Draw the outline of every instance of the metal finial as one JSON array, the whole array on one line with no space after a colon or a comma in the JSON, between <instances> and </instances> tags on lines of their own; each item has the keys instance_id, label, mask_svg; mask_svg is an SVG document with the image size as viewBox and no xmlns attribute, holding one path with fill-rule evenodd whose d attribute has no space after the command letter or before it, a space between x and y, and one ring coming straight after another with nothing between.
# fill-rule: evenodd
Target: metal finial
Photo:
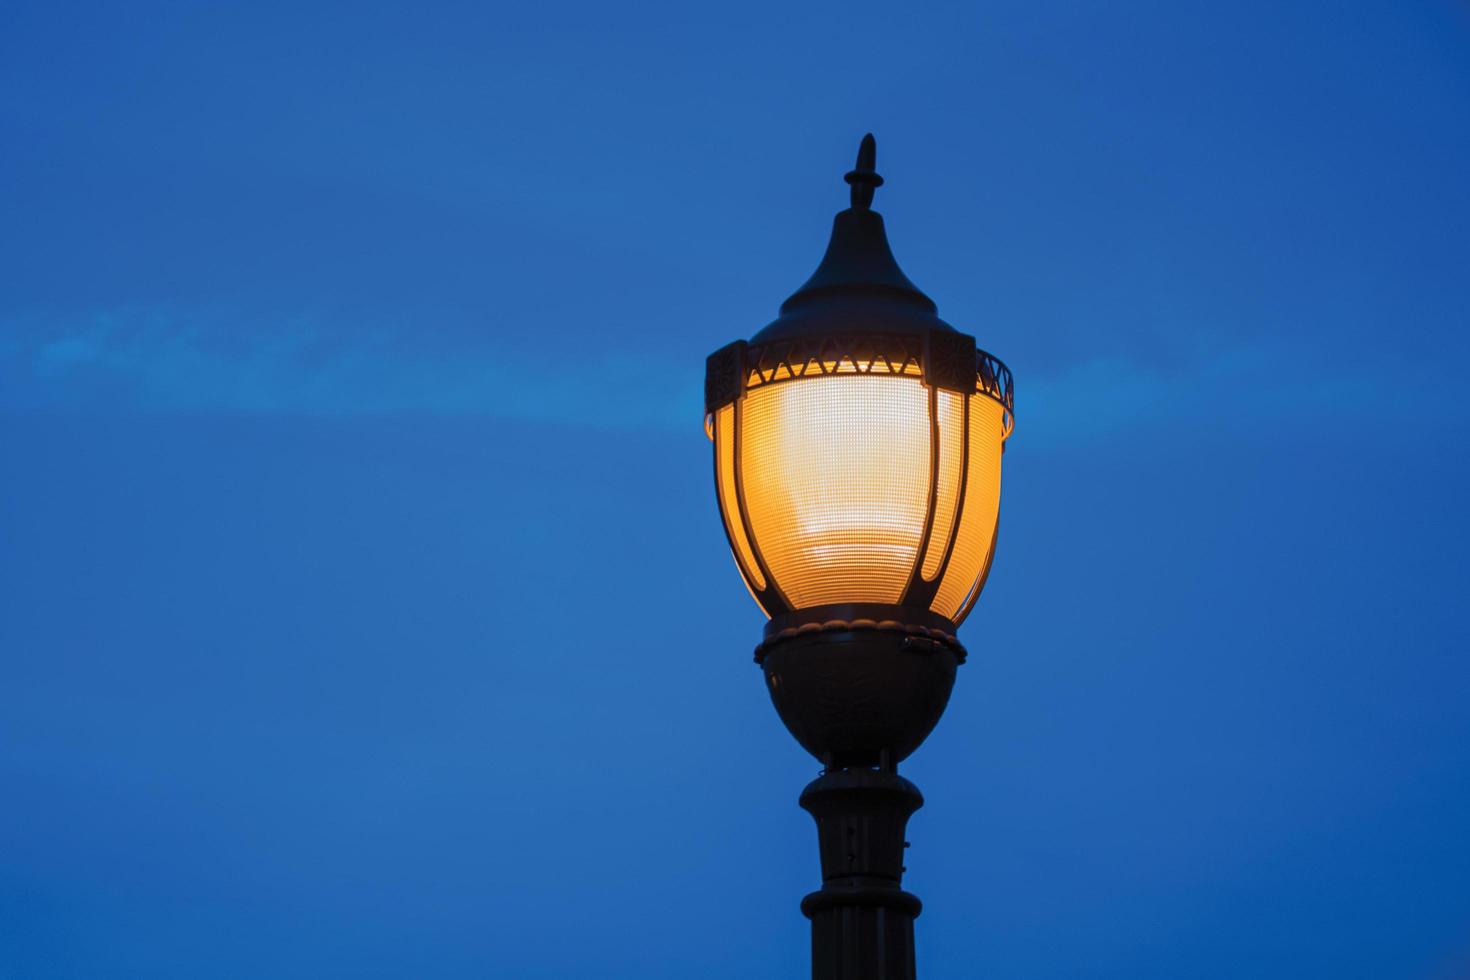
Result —
<instances>
[{"instance_id":1,"label":"metal finial","mask_svg":"<svg viewBox=\"0 0 1470 980\"><path fill-rule=\"evenodd\" d=\"M863 137L858 151L855 169L847 173L843 179L850 185L850 199L852 208L858 210L866 210L870 209L875 189L884 183L883 178L875 172L876 154L876 142L872 134L868 133Z\"/></svg>"}]
</instances>

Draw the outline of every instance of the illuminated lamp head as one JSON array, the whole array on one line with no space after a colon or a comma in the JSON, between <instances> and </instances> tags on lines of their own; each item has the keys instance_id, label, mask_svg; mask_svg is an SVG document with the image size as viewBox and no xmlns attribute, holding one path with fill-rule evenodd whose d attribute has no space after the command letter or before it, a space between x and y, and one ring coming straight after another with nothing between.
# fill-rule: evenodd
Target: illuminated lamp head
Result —
<instances>
[{"instance_id":1,"label":"illuminated lamp head","mask_svg":"<svg viewBox=\"0 0 1470 980\"><path fill-rule=\"evenodd\" d=\"M937 307L901 271L892 255L881 216L869 207L882 180L874 171L875 145L871 134L863 139L855 169L847 174L852 206L836 215L830 243L818 270L780 307L780 316L748 341L736 341L708 357L706 379L706 428L713 442L716 491L731 550L745 583L770 620L757 654L778 712L799 742L830 766L894 764L916 749L939 719L966 651L954 635L985 585L995 550L1002 454L1013 425L1013 389L1009 369L937 316Z\"/></svg>"}]
</instances>

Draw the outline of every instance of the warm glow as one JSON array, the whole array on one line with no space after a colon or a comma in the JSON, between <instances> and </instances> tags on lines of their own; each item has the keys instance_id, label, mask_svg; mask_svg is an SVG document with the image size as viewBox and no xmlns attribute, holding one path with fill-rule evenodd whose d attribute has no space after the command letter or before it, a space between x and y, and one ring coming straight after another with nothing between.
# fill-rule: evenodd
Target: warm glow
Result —
<instances>
[{"instance_id":1,"label":"warm glow","mask_svg":"<svg viewBox=\"0 0 1470 980\"><path fill-rule=\"evenodd\" d=\"M795 379L749 390L737 405L720 408L713 423L719 496L737 561L754 593L767 587L760 563L794 608L851 602L901 603L917 567L924 581L941 580L931 609L958 622L991 549L998 505L1004 409L989 397L930 390L918 377L839 374ZM969 452L962 451L966 410L969 415ZM934 479L933 433L937 427L938 480ZM929 542L924 543L925 526L933 521Z\"/></svg>"},{"instance_id":2,"label":"warm glow","mask_svg":"<svg viewBox=\"0 0 1470 980\"><path fill-rule=\"evenodd\" d=\"M931 609L958 623L970 606L971 593L982 572L994 541L999 506L1002 448L1005 432L1003 407L984 395L972 395L968 397L970 429L969 456L962 512L952 556Z\"/></svg>"},{"instance_id":3,"label":"warm glow","mask_svg":"<svg viewBox=\"0 0 1470 980\"><path fill-rule=\"evenodd\" d=\"M739 513L735 486L734 443L733 437L734 429L735 406L727 405L719 410L715 423L716 431L716 458L719 499L727 530L735 550L737 563L750 586L757 591L766 588L766 582L755 562Z\"/></svg>"},{"instance_id":4,"label":"warm glow","mask_svg":"<svg viewBox=\"0 0 1470 980\"><path fill-rule=\"evenodd\" d=\"M930 450L926 387L916 378L835 375L770 385L748 392L743 405L741 463L747 510L759 549L776 582L795 608L843 602L897 602L910 575L926 517Z\"/></svg>"},{"instance_id":5,"label":"warm glow","mask_svg":"<svg viewBox=\"0 0 1470 980\"><path fill-rule=\"evenodd\" d=\"M937 391L936 396L939 433L939 477L936 487L936 501L932 531L926 547L922 571L924 582L933 581L947 552L955 526L956 510L959 503L959 492L963 477L963 431L965 396L949 391Z\"/></svg>"}]
</instances>

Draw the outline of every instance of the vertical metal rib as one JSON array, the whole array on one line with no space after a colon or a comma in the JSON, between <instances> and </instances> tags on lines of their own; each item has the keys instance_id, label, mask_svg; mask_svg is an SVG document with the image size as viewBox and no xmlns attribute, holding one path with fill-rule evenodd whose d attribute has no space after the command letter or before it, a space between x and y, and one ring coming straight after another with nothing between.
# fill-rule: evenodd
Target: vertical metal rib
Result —
<instances>
[{"instance_id":1,"label":"vertical metal rib","mask_svg":"<svg viewBox=\"0 0 1470 980\"><path fill-rule=\"evenodd\" d=\"M993 530L989 549L981 571L969 595L953 620L957 625L966 618L976 603L985 585L992 566L998 539L999 513L998 507L995 527Z\"/></svg>"},{"instance_id":2,"label":"vertical metal rib","mask_svg":"<svg viewBox=\"0 0 1470 980\"><path fill-rule=\"evenodd\" d=\"M954 517L949 532L944 555L934 578L934 596L938 592L953 556L963 518L970 461L971 425L971 400L974 395L963 395L962 418L960 481L956 497Z\"/></svg>"},{"instance_id":3,"label":"vertical metal rib","mask_svg":"<svg viewBox=\"0 0 1470 980\"><path fill-rule=\"evenodd\" d=\"M930 478L926 517L912 568L904 589L899 598L899 605L905 604L913 594L916 598L923 593L925 584L922 579L922 568L926 551L932 534L937 504L940 460L938 406L937 389L926 385L928 400L928 411L930 426ZM931 595L925 603L933 600Z\"/></svg>"},{"instance_id":4,"label":"vertical metal rib","mask_svg":"<svg viewBox=\"0 0 1470 980\"><path fill-rule=\"evenodd\" d=\"M718 412L713 417L713 466L717 500L726 538L737 566L745 582L764 612L770 614L761 598L769 586L769 579L765 579L766 586L759 588L754 580L755 576L764 574L757 568L748 568L743 552L732 528L740 521L737 499L726 499L721 471L722 457L725 447L721 437ZM734 427L732 418L731 432L732 476L734 469ZM740 529L749 545L748 532L741 521ZM754 552L751 546L750 551L753 558ZM736 509L733 516L730 508ZM733 489L731 495L735 496Z\"/></svg>"},{"instance_id":5,"label":"vertical metal rib","mask_svg":"<svg viewBox=\"0 0 1470 980\"><path fill-rule=\"evenodd\" d=\"M768 616L792 610L792 605L780 588L764 559L758 542L753 532L748 514L743 482L742 450L743 410L743 395L734 404L733 430L734 478L739 518L753 556L766 583L766 589L759 592L758 597ZM767 596L779 603L780 608L772 608Z\"/></svg>"}]
</instances>

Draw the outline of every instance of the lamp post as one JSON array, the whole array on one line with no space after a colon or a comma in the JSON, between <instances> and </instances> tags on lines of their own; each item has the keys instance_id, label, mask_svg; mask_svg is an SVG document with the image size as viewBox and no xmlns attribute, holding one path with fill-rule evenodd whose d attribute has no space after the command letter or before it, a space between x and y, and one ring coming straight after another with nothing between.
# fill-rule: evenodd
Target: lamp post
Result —
<instances>
[{"instance_id":1,"label":"lamp post","mask_svg":"<svg viewBox=\"0 0 1470 980\"><path fill-rule=\"evenodd\" d=\"M836 215L827 252L812 277L780 306L780 315L748 341L735 341L708 357L704 399L720 511L738 570L769 621L755 653L775 708L789 731L824 767L799 800L817 823L823 884L800 905L812 922L813 980L907 980L914 977L913 923L921 902L901 888L907 819L924 802L916 787L897 773L897 765L919 746L939 721L967 652L954 634L979 597L994 558L1002 453L1013 426L1013 391L1010 370L938 317L935 304L907 279L892 256L881 216L870 207L881 178L875 171L875 142L866 135L848 181L852 206Z\"/></svg>"}]
</instances>

